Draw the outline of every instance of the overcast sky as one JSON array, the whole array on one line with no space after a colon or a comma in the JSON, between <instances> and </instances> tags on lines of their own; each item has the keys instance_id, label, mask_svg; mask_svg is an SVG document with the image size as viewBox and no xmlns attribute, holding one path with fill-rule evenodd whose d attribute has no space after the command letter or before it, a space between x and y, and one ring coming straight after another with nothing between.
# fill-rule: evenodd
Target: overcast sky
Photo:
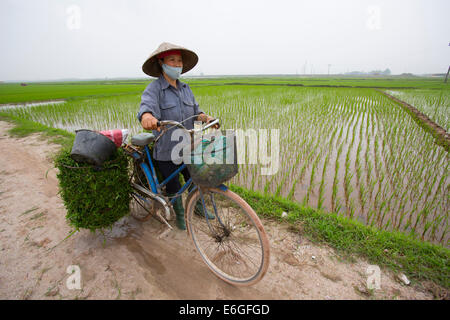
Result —
<instances>
[{"instance_id":1,"label":"overcast sky","mask_svg":"<svg viewBox=\"0 0 450 320\"><path fill-rule=\"evenodd\" d=\"M357 70L366 71L389 68L393 74L408 72L417 74L446 72L450 62L450 0L392 0L388 1L370 0L289 1L285 0L258 1L240 0L191 0L187 1L113 0L68 1L64 0L0 0L0 80L45 80L67 78L146 77L140 66L161 42L171 42L191 49L199 55L199 64L186 75L253 74L281 74L310 73L319 74L338 73Z\"/></svg>"}]
</instances>

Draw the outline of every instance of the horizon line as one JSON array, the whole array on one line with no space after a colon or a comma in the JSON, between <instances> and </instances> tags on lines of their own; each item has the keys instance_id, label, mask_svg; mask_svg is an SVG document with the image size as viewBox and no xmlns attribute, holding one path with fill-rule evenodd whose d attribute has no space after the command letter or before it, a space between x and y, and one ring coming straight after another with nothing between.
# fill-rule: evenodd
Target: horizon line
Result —
<instances>
[{"instance_id":1,"label":"horizon line","mask_svg":"<svg viewBox=\"0 0 450 320\"><path fill-rule=\"evenodd\" d=\"M331 74L259 74L214 74L192 75L184 77L182 75L181 79L198 78L206 78L239 77L268 77L266 76L277 77L287 76L294 77L329 77L336 76L369 77L392 77L404 75L410 75L420 77L445 77L446 73L427 73L417 74L405 72L403 73L386 75L384 74L370 74L369 72L355 71L350 72ZM43 79L39 80L27 80L23 79L19 80L0 80L1 84L10 83L23 83L27 82L31 83L42 82L57 82L80 81L96 81L119 80L147 80L156 79L156 77L125 77L120 76L116 77L104 77L82 78L75 78L77 77L69 78ZM355 74L351 72L356 72ZM360 74L356 73L361 72Z\"/></svg>"}]
</instances>

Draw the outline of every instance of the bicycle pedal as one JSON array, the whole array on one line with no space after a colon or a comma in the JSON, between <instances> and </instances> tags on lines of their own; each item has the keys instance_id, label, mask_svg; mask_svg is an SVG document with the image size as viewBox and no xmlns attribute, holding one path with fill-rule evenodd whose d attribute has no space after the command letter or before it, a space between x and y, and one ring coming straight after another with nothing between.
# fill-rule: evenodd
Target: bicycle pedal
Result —
<instances>
[{"instance_id":1,"label":"bicycle pedal","mask_svg":"<svg viewBox=\"0 0 450 320\"><path fill-rule=\"evenodd\" d=\"M167 236L173 229L167 228L165 228L162 232L161 231L157 237L158 240L159 238L159 240Z\"/></svg>"},{"instance_id":2,"label":"bicycle pedal","mask_svg":"<svg viewBox=\"0 0 450 320\"><path fill-rule=\"evenodd\" d=\"M160 220L162 223L166 225L169 229L173 229L172 227L159 211L158 212L157 210L156 215ZM164 215L166 215L165 213Z\"/></svg>"}]
</instances>

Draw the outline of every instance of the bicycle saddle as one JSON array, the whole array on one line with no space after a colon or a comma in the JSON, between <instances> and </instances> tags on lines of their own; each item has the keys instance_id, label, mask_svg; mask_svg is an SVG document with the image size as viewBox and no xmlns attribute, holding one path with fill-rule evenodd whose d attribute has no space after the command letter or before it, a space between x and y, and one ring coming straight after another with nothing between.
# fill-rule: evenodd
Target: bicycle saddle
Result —
<instances>
[{"instance_id":1,"label":"bicycle saddle","mask_svg":"<svg viewBox=\"0 0 450 320\"><path fill-rule=\"evenodd\" d=\"M139 146L143 146L147 145L151 143L155 140L156 137L151 133L145 133L145 132L133 136L131 139L131 143L134 145Z\"/></svg>"}]
</instances>

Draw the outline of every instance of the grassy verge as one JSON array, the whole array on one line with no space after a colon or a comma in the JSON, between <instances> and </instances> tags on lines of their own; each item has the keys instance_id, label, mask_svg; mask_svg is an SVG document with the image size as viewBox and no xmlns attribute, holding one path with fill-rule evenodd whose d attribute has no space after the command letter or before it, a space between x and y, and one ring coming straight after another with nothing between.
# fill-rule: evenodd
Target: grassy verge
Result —
<instances>
[{"instance_id":1,"label":"grassy verge","mask_svg":"<svg viewBox=\"0 0 450 320\"><path fill-rule=\"evenodd\" d=\"M370 263L389 268L398 272L403 272L412 280L430 280L446 288L450 288L450 250L442 246L414 239L402 233L385 231L376 229L333 213L326 213L315 209L303 207L299 204L279 197L264 195L231 184L230 189L244 198L260 216L289 222L294 229L312 241L326 243L343 255L354 254L367 258ZM289 213L286 218L280 218L283 212Z\"/></svg>"},{"instance_id":2,"label":"grassy verge","mask_svg":"<svg viewBox=\"0 0 450 320\"><path fill-rule=\"evenodd\" d=\"M37 133L38 132L44 134L45 137L49 139L50 142L58 144L64 147L72 147L75 136L74 134L61 129L51 128L47 126L25 119L20 118L4 112L0 112L0 120L7 121L15 124L16 126L8 131L13 136L23 137L33 133Z\"/></svg>"},{"instance_id":3,"label":"grassy verge","mask_svg":"<svg viewBox=\"0 0 450 320\"><path fill-rule=\"evenodd\" d=\"M315 242L325 243L336 249L338 253L349 255L353 254L365 257L370 263L389 268L394 271L402 271L412 280L430 280L446 288L450 288L450 250L442 246L420 241L398 232L391 232L379 230L362 224L356 221L331 213L326 213L315 209L303 207L298 203L274 196L264 195L231 184L230 189L237 193L247 201L261 217L286 221L292 225L293 229ZM16 127L10 130L11 135L24 136L37 132L43 133L51 142L59 144L65 147L69 147L73 145L74 134L58 129L51 128L31 121L19 118L0 112L0 119L15 123ZM280 218L283 212L288 212L287 218Z\"/></svg>"},{"instance_id":4,"label":"grassy verge","mask_svg":"<svg viewBox=\"0 0 450 320\"><path fill-rule=\"evenodd\" d=\"M403 101L398 98L380 90L375 90L378 92L389 98L389 99L402 108L410 115L415 122L427 132L431 134L435 138L436 144L442 146L448 153L450 150L450 141L447 134L445 129L444 129L432 120L425 114L413 106Z\"/></svg>"}]
</instances>

